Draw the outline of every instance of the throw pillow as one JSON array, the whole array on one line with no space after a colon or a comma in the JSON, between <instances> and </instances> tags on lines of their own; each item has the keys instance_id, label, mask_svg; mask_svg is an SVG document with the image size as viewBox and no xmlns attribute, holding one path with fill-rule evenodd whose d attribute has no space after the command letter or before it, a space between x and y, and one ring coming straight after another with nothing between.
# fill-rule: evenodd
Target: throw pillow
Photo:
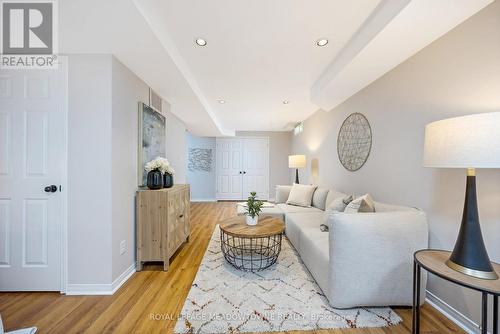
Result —
<instances>
[{"instance_id":1,"label":"throw pillow","mask_svg":"<svg viewBox=\"0 0 500 334\"><path fill-rule=\"evenodd\" d=\"M277 204L282 203L286 203L286 202L288 199L292 186L277 185L276 187L275 202Z\"/></svg>"},{"instance_id":2,"label":"throw pillow","mask_svg":"<svg viewBox=\"0 0 500 334\"><path fill-rule=\"evenodd\" d=\"M362 196L355 199L348 204L344 211L344 213L356 213L361 212L359 213L375 212L375 207L374 202L372 198L369 194L366 194Z\"/></svg>"},{"instance_id":3,"label":"throw pillow","mask_svg":"<svg viewBox=\"0 0 500 334\"><path fill-rule=\"evenodd\" d=\"M330 190L327 188L320 188L318 187L314 192L312 202L312 206L317 208L321 210L325 210L325 205L327 196Z\"/></svg>"},{"instance_id":4,"label":"throw pillow","mask_svg":"<svg viewBox=\"0 0 500 334\"><path fill-rule=\"evenodd\" d=\"M329 205L327 209L334 210L332 211L344 212L345 209L349 203L353 201L353 196L351 195L347 195L349 196L339 197L335 198Z\"/></svg>"},{"instance_id":5,"label":"throw pillow","mask_svg":"<svg viewBox=\"0 0 500 334\"><path fill-rule=\"evenodd\" d=\"M286 204L299 206L306 207L310 207L312 202L312 197L317 186L309 185L293 184L288 200L287 199Z\"/></svg>"}]
</instances>

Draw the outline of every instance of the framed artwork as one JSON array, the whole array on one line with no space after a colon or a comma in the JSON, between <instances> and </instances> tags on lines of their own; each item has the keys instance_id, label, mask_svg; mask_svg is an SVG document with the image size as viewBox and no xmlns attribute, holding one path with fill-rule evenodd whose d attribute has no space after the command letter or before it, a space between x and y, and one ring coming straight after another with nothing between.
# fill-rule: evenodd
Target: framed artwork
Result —
<instances>
[{"instance_id":1,"label":"framed artwork","mask_svg":"<svg viewBox=\"0 0 500 334\"><path fill-rule=\"evenodd\" d=\"M200 148L189 148L188 153L188 170L192 172L212 172L212 166L213 158L212 149Z\"/></svg>"},{"instance_id":2,"label":"framed artwork","mask_svg":"<svg viewBox=\"0 0 500 334\"><path fill-rule=\"evenodd\" d=\"M138 150L138 176L139 186L146 186L147 174L144 169L146 163L158 157L166 157L166 120L165 116L155 110L142 102L139 102L139 127Z\"/></svg>"}]
</instances>

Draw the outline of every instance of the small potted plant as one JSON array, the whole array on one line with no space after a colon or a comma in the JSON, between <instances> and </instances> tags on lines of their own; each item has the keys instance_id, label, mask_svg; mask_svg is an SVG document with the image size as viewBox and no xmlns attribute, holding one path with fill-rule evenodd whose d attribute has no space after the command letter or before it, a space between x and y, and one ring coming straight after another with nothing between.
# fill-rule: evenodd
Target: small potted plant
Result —
<instances>
[{"instance_id":1,"label":"small potted plant","mask_svg":"<svg viewBox=\"0 0 500 334\"><path fill-rule=\"evenodd\" d=\"M256 225L258 222L258 217L262 207L263 203L262 201L256 199L256 192L251 192L250 195L247 200L246 205L246 209L245 213L246 217L246 224L249 225Z\"/></svg>"}]
</instances>

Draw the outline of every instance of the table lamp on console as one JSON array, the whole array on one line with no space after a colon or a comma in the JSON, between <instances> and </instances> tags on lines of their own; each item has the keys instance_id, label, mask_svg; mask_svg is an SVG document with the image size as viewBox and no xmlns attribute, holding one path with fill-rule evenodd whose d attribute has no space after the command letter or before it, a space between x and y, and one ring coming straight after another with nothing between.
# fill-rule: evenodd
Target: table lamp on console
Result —
<instances>
[{"instance_id":1,"label":"table lamp on console","mask_svg":"<svg viewBox=\"0 0 500 334\"><path fill-rule=\"evenodd\" d=\"M306 156L304 155L290 155L289 158L289 168L295 168L296 172L295 183L299 185L299 180L298 169L301 168L305 168L306 166Z\"/></svg>"},{"instance_id":2,"label":"table lamp on console","mask_svg":"<svg viewBox=\"0 0 500 334\"><path fill-rule=\"evenodd\" d=\"M480 227L477 202L475 168L500 168L500 112L491 112L447 119L431 123L426 126L425 133L424 155L423 162L425 167L444 168L462 168L467 170L466 192L464 209L459 234L452 253L446 264L451 268L464 274L484 279L498 279L498 275L494 270L485 247Z\"/></svg>"}]
</instances>

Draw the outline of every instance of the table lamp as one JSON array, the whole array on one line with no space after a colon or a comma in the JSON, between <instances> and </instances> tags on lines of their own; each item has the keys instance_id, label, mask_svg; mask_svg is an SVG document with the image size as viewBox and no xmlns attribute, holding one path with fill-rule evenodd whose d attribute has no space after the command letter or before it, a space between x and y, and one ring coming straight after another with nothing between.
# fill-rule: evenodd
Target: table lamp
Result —
<instances>
[{"instance_id":1,"label":"table lamp","mask_svg":"<svg viewBox=\"0 0 500 334\"><path fill-rule=\"evenodd\" d=\"M485 247L480 227L477 202L475 168L500 168L500 112L491 112L447 119L431 123L426 126L423 163L425 167L444 168L462 168L467 170L466 192L464 209L459 234L452 253L446 264L451 268L464 274L483 279L497 279L498 275L494 270Z\"/></svg>"},{"instance_id":2,"label":"table lamp","mask_svg":"<svg viewBox=\"0 0 500 334\"><path fill-rule=\"evenodd\" d=\"M304 155L290 155L289 158L289 168L295 168L296 170L296 178L295 183L299 185L299 181L298 168L302 168L306 167L306 156Z\"/></svg>"}]
</instances>

